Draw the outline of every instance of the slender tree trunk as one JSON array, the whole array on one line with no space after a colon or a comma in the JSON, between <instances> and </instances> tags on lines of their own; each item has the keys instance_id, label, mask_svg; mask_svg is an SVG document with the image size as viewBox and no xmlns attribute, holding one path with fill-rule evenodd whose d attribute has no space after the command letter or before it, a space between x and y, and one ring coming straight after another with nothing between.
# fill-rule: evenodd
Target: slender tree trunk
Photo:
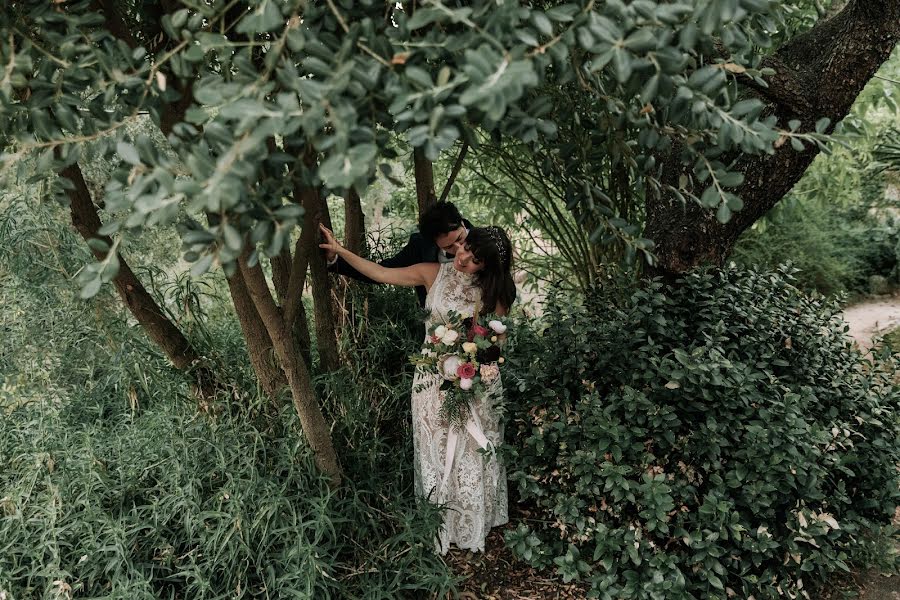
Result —
<instances>
[{"instance_id":1,"label":"slender tree trunk","mask_svg":"<svg viewBox=\"0 0 900 600\"><path fill-rule=\"evenodd\" d=\"M357 192L352 188L347 190L344 203L345 213L345 243L347 248L352 252L356 254L361 254L364 249L365 230L364 215L361 206L361 201Z\"/></svg>"},{"instance_id":2,"label":"slender tree trunk","mask_svg":"<svg viewBox=\"0 0 900 600\"><path fill-rule=\"evenodd\" d=\"M202 365L200 357L185 336L165 314L137 277L123 256L118 253L119 271L113 281L114 287L125 305L153 342L162 350L177 369L182 370L193 369L196 392L202 400L215 397L217 386L216 377L207 365ZM111 246L113 241L107 236L99 236L98 232L102 225L97 209L78 163L74 163L60 171L60 175L71 181L75 189L67 190L67 195L70 201L70 213L73 226L86 242L92 239L99 239ZM137 47L137 42L116 3L111 0L94 0L91 7L104 13L106 26L114 36L122 40L131 48ZM104 253L91 249L98 261L105 258Z\"/></svg>"},{"instance_id":3,"label":"slender tree trunk","mask_svg":"<svg viewBox=\"0 0 900 600\"><path fill-rule=\"evenodd\" d=\"M416 183L416 191L419 214L420 216L437 203L434 180L433 165L426 157L422 148L417 148L413 150L414 170L414 175Z\"/></svg>"},{"instance_id":4,"label":"slender tree trunk","mask_svg":"<svg viewBox=\"0 0 900 600\"><path fill-rule=\"evenodd\" d=\"M273 282L278 300L283 312L287 315L287 304L292 304L292 312L290 320L286 320L288 327L292 332L299 351L308 369L312 367L311 358L311 345L310 335L305 308L302 302L302 288L304 284L305 276L299 281L300 293L295 295L290 292L291 280L294 260L292 258L290 250L286 248L282 253L271 259Z\"/></svg>"},{"instance_id":5,"label":"slender tree trunk","mask_svg":"<svg viewBox=\"0 0 900 600\"><path fill-rule=\"evenodd\" d=\"M438 202L443 202L447 200L453 185L461 169L469 148L468 142L463 142L457 157L452 168L449 176L445 184Z\"/></svg>"},{"instance_id":6,"label":"slender tree trunk","mask_svg":"<svg viewBox=\"0 0 900 600\"><path fill-rule=\"evenodd\" d=\"M833 127L847 115L860 92L890 55L900 39L900 0L851 0L837 15L819 22L814 28L792 40L772 56L764 60L762 66L774 68L777 73L769 78L767 88L754 85L751 81L744 82L763 99L782 125L795 118L802 123L799 131L813 131L819 118L828 117ZM723 264L741 234L779 202L801 178L819 152L815 145L799 153L788 144L783 144L771 154L736 156L735 169L744 174L744 183L736 190L745 207L734 214L728 223L721 225L710 211L694 204L683 206L671 196L647 198L647 221L644 236L655 241L658 263L649 273L672 279L700 264ZM680 175L689 173L678 158L679 150L676 144L663 167L667 184L677 187Z\"/></svg>"},{"instance_id":7,"label":"slender tree trunk","mask_svg":"<svg viewBox=\"0 0 900 600\"><path fill-rule=\"evenodd\" d=\"M123 256L119 254L119 272L112 281L119 296L152 341L160 347L175 367L181 370L194 369L199 394L206 399L215 396L215 378L210 370L201 364L201 359L185 336L168 318L134 273ZM107 236L97 235L102 224L79 166L75 163L61 170L60 174L73 183L74 189L66 191L70 202L70 211L72 223L84 240L99 239L111 246L113 241ZM96 259L103 260L106 256L104 252L92 249Z\"/></svg>"},{"instance_id":8,"label":"slender tree trunk","mask_svg":"<svg viewBox=\"0 0 900 600\"><path fill-rule=\"evenodd\" d=\"M292 258L289 248L285 248L280 254L271 258L270 261L272 273L273 284L279 304L283 307L288 295L289 282L291 274Z\"/></svg>"},{"instance_id":9,"label":"slender tree trunk","mask_svg":"<svg viewBox=\"0 0 900 600\"><path fill-rule=\"evenodd\" d=\"M307 316L302 299L303 291L305 287L308 268L308 258L309 242L307 238L313 234L313 230L304 228L295 246L288 283L288 287L282 305L286 326L293 331L299 345L299 350L308 368L312 366L311 351L311 340Z\"/></svg>"},{"instance_id":10,"label":"slender tree trunk","mask_svg":"<svg viewBox=\"0 0 900 600\"><path fill-rule=\"evenodd\" d=\"M235 311L246 343L251 364L263 390L267 395L273 398L288 384L283 370L277 364L272 341L247 288L242 271L238 270L227 280Z\"/></svg>"},{"instance_id":11,"label":"slender tree trunk","mask_svg":"<svg viewBox=\"0 0 900 600\"><path fill-rule=\"evenodd\" d=\"M290 387L294 405L300 420L303 432L314 454L316 464L330 479L331 487L337 487L341 480L341 471L338 459L331 440L330 430L318 404L311 382L309 372L299 354L281 313L275 303L259 265L250 268L247 263L248 250L239 259L239 266L245 280L252 299L258 310Z\"/></svg>"},{"instance_id":12,"label":"slender tree trunk","mask_svg":"<svg viewBox=\"0 0 900 600\"><path fill-rule=\"evenodd\" d=\"M315 330L321 365L324 371L335 371L339 366L339 355L337 345L337 333L331 298L331 289L329 276L324 259L318 246L318 224L326 219L327 207L323 207L323 203L318 191L314 188L297 184L295 188L295 200L305 208L303 229L307 235L300 234L305 244L304 252L309 265L310 278L314 307Z\"/></svg>"}]
</instances>

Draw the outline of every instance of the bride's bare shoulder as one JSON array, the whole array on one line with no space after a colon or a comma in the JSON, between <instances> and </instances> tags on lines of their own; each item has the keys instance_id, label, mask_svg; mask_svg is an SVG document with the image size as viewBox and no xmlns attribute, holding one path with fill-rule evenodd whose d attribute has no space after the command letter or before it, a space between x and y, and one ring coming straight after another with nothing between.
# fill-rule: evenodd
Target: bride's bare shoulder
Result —
<instances>
[{"instance_id":1,"label":"bride's bare shoulder","mask_svg":"<svg viewBox=\"0 0 900 600\"><path fill-rule=\"evenodd\" d=\"M439 273L442 264L434 262L436 263L420 263L416 265L425 281L426 289L430 289L434 283Z\"/></svg>"}]
</instances>

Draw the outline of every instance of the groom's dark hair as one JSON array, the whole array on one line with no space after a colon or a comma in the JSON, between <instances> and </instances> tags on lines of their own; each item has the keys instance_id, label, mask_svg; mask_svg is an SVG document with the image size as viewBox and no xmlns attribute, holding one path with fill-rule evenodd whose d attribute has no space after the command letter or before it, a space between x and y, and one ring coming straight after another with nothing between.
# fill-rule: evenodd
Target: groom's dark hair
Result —
<instances>
[{"instance_id":1,"label":"groom's dark hair","mask_svg":"<svg viewBox=\"0 0 900 600\"><path fill-rule=\"evenodd\" d=\"M433 240L439 236L450 232L463 225L463 218L456 206L450 202L439 202L430 208L419 217L419 230L422 236L428 240Z\"/></svg>"}]
</instances>

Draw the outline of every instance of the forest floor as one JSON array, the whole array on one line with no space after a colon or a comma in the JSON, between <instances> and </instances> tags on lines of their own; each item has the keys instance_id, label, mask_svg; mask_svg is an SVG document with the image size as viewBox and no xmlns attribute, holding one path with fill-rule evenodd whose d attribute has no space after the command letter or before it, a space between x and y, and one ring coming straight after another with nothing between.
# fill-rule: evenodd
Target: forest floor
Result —
<instances>
[{"instance_id":1,"label":"forest floor","mask_svg":"<svg viewBox=\"0 0 900 600\"><path fill-rule=\"evenodd\" d=\"M459 598L466 600L571 600L586 598L589 586L582 583L562 584L552 569L538 571L515 559L503 543L503 531L509 527L514 527L519 515L511 514L511 523L503 528L497 528L488 535L485 553L454 550L449 551L446 559L457 574L467 577L462 585ZM843 313L850 327L848 332L863 349L871 347L874 339L900 326L900 296L868 300L849 307ZM831 587L817 600L841 600L849 598L860 600L900 600L900 576L881 573L876 569L853 575ZM900 506L894 522L900 525Z\"/></svg>"},{"instance_id":2,"label":"forest floor","mask_svg":"<svg viewBox=\"0 0 900 600\"><path fill-rule=\"evenodd\" d=\"M849 335L855 339L861 348L871 348L874 338L880 337L895 329L900 328L900 296L896 295L892 297L882 297L861 302L848 307L844 310L844 318L849 324ZM852 586L860 590L859 600L900 600L900 576L880 573L874 570L868 572L856 574ZM900 506L895 516L895 524L900 525ZM833 598L841 598L839 594ZM895 548L896 553L900 548Z\"/></svg>"},{"instance_id":3,"label":"forest floor","mask_svg":"<svg viewBox=\"0 0 900 600\"><path fill-rule=\"evenodd\" d=\"M860 346L866 348L871 347L874 338L883 335L889 331L900 326L900 295L891 297L882 297L854 304L845 309L844 316L850 327L848 332L850 336L854 338Z\"/></svg>"}]
</instances>

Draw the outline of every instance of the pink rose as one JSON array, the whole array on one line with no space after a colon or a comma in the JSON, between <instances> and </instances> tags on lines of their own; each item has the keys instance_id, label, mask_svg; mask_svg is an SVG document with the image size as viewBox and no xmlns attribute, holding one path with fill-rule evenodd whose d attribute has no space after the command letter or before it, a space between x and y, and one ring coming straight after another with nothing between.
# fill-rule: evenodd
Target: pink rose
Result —
<instances>
[{"instance_id":1,"label":"pink rose","mask_svg":"<svg viewBox=\"0 0 900 600\"><path fill-rule=\"evenodd\" d=\"M457 369L457 374L460 379L470 379L474 377L476 373L476 370L473 364L467 362L460 365Z\"/></svg>"},{"instance_id":2,"label":"pink rose","mask_svg":"<svg viewBox=\"0 0 900 600\"><path fill-rule=\"evenodd\" d=\"M484 336L488 334L489 330L482 326L477 324L470 325L467 331L467 338L469 342L473 341L476 335Z\"/></svg>"},{"instance_id":3,"label":"pink rose","mask_svg":"<svg viewBox=\"0 0 900 600\"><path fill-rule=\"evenodd\" d=\"M468 378L463 378L465 379L460 379L460 388L463 390L469 390L472 388L473 384L474 383L472 379Z\"/></svg>"}]
</instances>

